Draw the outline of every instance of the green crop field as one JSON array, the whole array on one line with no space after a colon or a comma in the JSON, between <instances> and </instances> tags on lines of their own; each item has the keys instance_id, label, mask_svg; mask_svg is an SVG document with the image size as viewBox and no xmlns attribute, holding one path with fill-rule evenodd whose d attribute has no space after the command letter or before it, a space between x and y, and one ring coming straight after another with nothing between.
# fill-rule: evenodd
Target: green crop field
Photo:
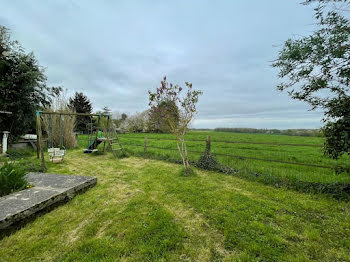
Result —
<instances>
[{"instance_id":1,"label":"green crop field","mask_svg":"<svg viewBox=\"0 0 350 262\"><path fill-rule=\"evenodd\" d=\"M240 175L244 174L262 181L275 184L288 184L299 185L300 183L309 184L320 183L324 185L342 184L346 184L350 182L350 176L349 172L350 164L349 156L344 156L340 159L336 160L331 159L324 155L322 151L322 147L324 139L321 137L304 137L280 135L262 134L250 134L208 131L191 131L186 136L190 160L196 162L205 150L206 144L205 140L210 136L211 142L211 152L214 154L221 164L231 167L238 171ZM180 160L179 154L176 148L176 144L173 134L135 133L129 134L120 134L120 140L126 150L136 155L145 155L167 160L176 161ZM86 146L86 136L80 136L79 143L81 147ZM147 154L144 153L144 143L146 135L148 139L147 148Z\"/></svg>"},{"instance_id":2,"label":"green crop field","mask_svg":"<svg viewBox=\"0 0 350 262\"><path fill-rule=\"evenodd\" d=\"M278 135L252 134L244 134L220 132L208 132L192 131L186 135L189 154L191 160L197 161L201 154L205 149L205 141L190 141L193 140L206 140L207 136L211 136L211 150L213 154L217 154L218 160L223 164L242 170L264 174L272 174L276 176L286 177L303 181L328 183L339 182L350 182L350 174L345 172L337 173L332 168L323 168L284 163L272 162L268 160L331 167L349 167L350 163L349 158L345 156L338 160L333 160L323 155L322 148L323 138L315 137L298 137ZM144 148L144 137L148 136L148 146L147 151L160 155L165 155L175 158L179 158L175 143L174 138L171 134L126 134L120 136L121 140L126 149L136 152L143 152ZM215 141L249 142L253 144L245 143L231 143L217 142ZM268 161L249 159L245 159L243 157L264 159ZM164 150L158 148L170 148L173 150ZM221 154L233 155L237 157L219 155ZM304 146L292 146L294 145L306 145ZM255 143L267 143L265 144L254 144ZM170 139L168 140L159 140L161 139Z\"/></svg>"}]
</instances>

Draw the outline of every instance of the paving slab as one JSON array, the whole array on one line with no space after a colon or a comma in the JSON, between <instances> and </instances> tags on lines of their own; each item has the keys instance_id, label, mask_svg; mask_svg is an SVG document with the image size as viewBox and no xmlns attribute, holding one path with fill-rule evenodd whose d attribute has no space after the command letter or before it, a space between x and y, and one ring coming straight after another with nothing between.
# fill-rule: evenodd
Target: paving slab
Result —
<instances>
[{"instance_id":1,"label":"paving slab","mask_svg":"<svg viewBox=\"0 0 350 262\"><path fill-rule=\"evenodd\" d=\"M46 210L63 202L69 201L71 199L77 194L90 188L96 185L98 178L83 176L66 175L39 173L34 172L27 174L27 181L34 187L10 194L0 198L0 232L13 225L21 222L36 215L41 213Z\"/></svg>"}]
</instances>

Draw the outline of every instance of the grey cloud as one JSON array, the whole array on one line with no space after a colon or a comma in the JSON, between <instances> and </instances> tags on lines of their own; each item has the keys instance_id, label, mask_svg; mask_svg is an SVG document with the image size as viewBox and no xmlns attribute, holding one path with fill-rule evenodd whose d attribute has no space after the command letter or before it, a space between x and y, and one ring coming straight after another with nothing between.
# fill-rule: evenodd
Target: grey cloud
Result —
<instances>
[{"instance_id":1,"label":"grey cloud","mask_svg":"<svg viewBox=\"0 0 350 262\"><path fill-rule=\"evenodd\" d=\"M63 85L71 94L76 91L82 91L90 97L96 111L106 105L116 111L130 113L146 109L148 105L147 90L157 88L164 74L168 76L169 81L182 85L187 81L192 82L195 88L203 90L204 94L200 99L198 116L193 126L202 127L214 127L223 125L250 125L258 127L286 126L311 127L319 126L320 112L309 112L307 105L293 101L285 94L278 93L275 88L278 82L276 71L270 67L271 62L276 56L279 48L272 47L281 44L295 33L302 35L309 33L313 13L312 9L299 4L300 0L284 1L277 0L259 1L152 1L100 1L96 2L72 0L46 2L5 0L0 3L0 22L11 29L14 37L29 51L33 51L42 65L47 68L48 82L53 85Z\"/></svg>"}]
</instances>

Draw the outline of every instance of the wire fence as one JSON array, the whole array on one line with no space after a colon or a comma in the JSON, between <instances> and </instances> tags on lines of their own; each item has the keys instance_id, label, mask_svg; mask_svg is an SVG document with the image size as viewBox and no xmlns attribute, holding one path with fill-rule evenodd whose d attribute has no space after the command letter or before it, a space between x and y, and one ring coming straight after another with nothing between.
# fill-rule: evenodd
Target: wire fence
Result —
<instances>
[{"instance_id":1,"label":"wire fence","mask_svg":"<svg viewBox=\"0 0 350 262\"><path fill-rule=\"evenodd\" d=\"M189 153L202 154L204 153L205 145L209 140L210 146L215 150L215 145L213 148L212 144L222 143L223 144L235 144L258 145L276 146L280 147L284 146L293 147L301 147L322 148L322 145L306 144L275 143L265 142L234 141L214 140L206 139L208 140L199 139L189 139L185 141L188 143L194 142L199 143L203 146L203 150L188 150ZM302 162L273 159L264 158L252 156L248 156L232 154L216 152L211 153L216 156L221 156L244 160L252 160L270 162L285 164L304 166L322 168L329 169L333 169L335 165L325 165L309 163ZM179 150L175 147L164 147L151 145L147 142L140 144L131 143L127 141L124 141L128 147L129 146L139 147L143 148L145 153L150 149L165 150L176 151ZM160 141L169 141L176 142L176 139L164 138L144 137L124 136L120 137L129 140L136 140L140 141L143 140L147 141L151 140ZM224 147L220 146L220 149L235 149L231 147ZM193 145L189 144L188 148L194 147Z\"/></svg>"},{"instance_id":2,"label":"wire fence","mask_svg":"<svg viewBox=\"0 0 350 262\"><path fill-rule=\"evenodd\" d=\"M199 164L201 156L205 155L206 149L209 146L211 154L215 157L219 164L220 169L214 169L225 173L276 186L284 186L305 192L315 192L331 194L340 198L349 197L348 190L350 187L350 166L349 159L345 157L339 160L333 160L323 155L322 148L322 140L298 140L304 143L292 143L292 139L277 142L269 141L243 141L244 137L236 137L236 140L215 139L211 138L205 134L195 134L196 137L191 137L191 133L185 141L188 151L188 157L190 162L194 164ZM166 134L120 134L119 139L124 149L134 155L149 158L155 158L178 163L182 162L176 143L176 139L170 137ZM79 147L86 147L86 135L78 135Z\"/></svg>"},{"instance_id":3,"label":"wire fence","mask_svg":"<svg viewBox=\"0 0 350 262\"><path fill-rule=\"evenodd\" d=\"M285 181L301 181L309 183L320 183L324 184L341 183L350 183L350 167L348 159L345 157L339 160L333 160L323 155L322 148L322 141L313 141L303 140L303 143L292 143L287 140L274 143L273 141L239 141L240 138L232 140L210 138L205 134L198 137L199 138L189 136L186 140L189 161L193 163L198 163L199 159L206 151L208 140L211 149L211 153L217 160L222 167L229 167L244 173L262 178L273 177L273 181L277 179ZM119 134L119 138L124 149L135 155L161 159L173 162L181 163L181 158L176 145L176 139L170 137L166 134ZM80 147L86 147L86 135L79 135L78 138Z\"/></svg>"},{"instance_id":4,"label":"wire fence","mask_svg":"<svg viewBox=\"0 0 350 262\"><path fill-rule=\"evenodd\" d=\"M217 139L212 139L208 136L206 140L202 135L202 139L189 137L185 140L187 147L189 160L193 163L198 163L199 159L205 153L208 141L210 142L211 153L221 165L240 171L258 176L272 177L290 181L299 181L328 184L337 183L350 183L350 164L349 159L345 156L338 160L331 159L323 154L323 149L322 140L315 144L315 141L304 141L304 143L284 143L281 141L274 143L270 141L240 141ZM119 136L122 143L125 148L139 155L150 154L165 160L182 162L176 145L176 139L167 137L156 137L156 134L135 135L131 134L124 134Z\"/></svg>"},{"instance_id":5,"label":"wire fence","mask_svg":"<svg viewBox=\"0 0 350 262\"><path fill-rule=\"evenodd\" d=\"M284 147L305 148L321 149L324 146L317 144L306 144L284 143L261 142L243 141L233 141L210 139L186 139L187 148L189 148L188 153L201 154L205 152L206 143L210 141L213 155L227 157L242 160L252 160L285 164L328 169L333 169L339 166L334 160L332 164L318 164L302 161L290 161L283 159L273 159L272 157L265 154L265 158L256 156L258 154L266 150L266 148L245 148L240 152L247 151L254 151L255 156L240 154L224 153L219 151L226 151L231 152L238 148L230 146L224 146L221 144L234 145L252 145L273 147L277 147L280 149ZM152 149L171 151L178 151L176 144L176 139L168 138L161 138L145 136L141 136L119 135L125 147L134 147L143 148L144 153ZM279 158L284 158L282 155L283 150L278 150ZM79 141L84 141L88 139L82 138L83 136L79 135ZM164 145L163 141L171 142L165 147L159 145ZM148 142L153 140L159 142L153 145ZM195 148L199 150L193 150L190 148ZM140 142L138 145L135 141ZM217 153L217 148L219 149ZM320 149L318 153L320 153Z\"/></svg>"},{"instance_id":6,"label":"wire fence","mask_svg":"<svg viewBox=\"0 0 350 262\"><path fill-rule=\"evenodd\" d=\"M266 145L285 146L298 146L317 147L322 147L322 145L306 144L299 144L279 143L259 142L238 141L232 141L218 140L214 140L210 139L211 143L218 143L237 144L247 144L262 145ZM150 140L155 140L172 141L176 141L176 139L165 138L161 138L147 137ZM186 142L205 142L208 140L200 139L186 139ZM124 136L131 139L141 139L142 137ZM145 139L146 137L146 136L144 137Z\"/></svg>"}]
</instances>

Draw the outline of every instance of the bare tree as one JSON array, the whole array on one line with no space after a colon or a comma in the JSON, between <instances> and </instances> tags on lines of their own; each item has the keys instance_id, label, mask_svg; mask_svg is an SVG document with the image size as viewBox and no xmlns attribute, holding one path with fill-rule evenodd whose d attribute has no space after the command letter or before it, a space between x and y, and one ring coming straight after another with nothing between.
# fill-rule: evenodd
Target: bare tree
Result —
<instances>
[{"instance_id":1,"label":"bare tree","mask_svg":"<svg viewBox=\"0 0 350 262\"><path fill-rule=\"evenodd\" d=\"M177 147L185 169L190 168L190 165L185 140L185 135L191 122L194 118L197 111L196 105L199 97L203 92L199 90L193 90L192 83L184 82L188 91L184 94L181 93L183 88L178 85L175 85L166 81L166 77L164 77L159 88L153 93L149 90L149 106L151 107L150 112L155 112L165 119L166 119L170 130L176 137ZM171 104L175 106L167 107L161 106L165 103ZM175 114L178 114L179 118L171 117ZM173 110L175 112L170 112L169 110Z\"/></svg>"}]
</instances>

